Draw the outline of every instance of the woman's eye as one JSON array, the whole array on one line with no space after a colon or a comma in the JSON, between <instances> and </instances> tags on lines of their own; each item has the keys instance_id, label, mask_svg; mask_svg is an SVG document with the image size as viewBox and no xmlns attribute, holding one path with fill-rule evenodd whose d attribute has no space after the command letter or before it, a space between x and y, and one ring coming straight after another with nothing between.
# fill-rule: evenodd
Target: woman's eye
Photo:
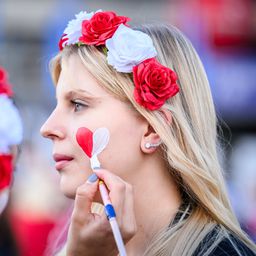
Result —
<instances>
[{"instance_id":1,"label":"woman's eye","mask_svg":"<svg viewBox=\"0 0 256 256\"><path fill-rule=\"evenodd\" d=\"M83 103L77 101L73 101L73 99L71 102L74 108L74 112L76 112L80 111L84 108L88 106L87 105Z\"/></svg>"}]
</instances>

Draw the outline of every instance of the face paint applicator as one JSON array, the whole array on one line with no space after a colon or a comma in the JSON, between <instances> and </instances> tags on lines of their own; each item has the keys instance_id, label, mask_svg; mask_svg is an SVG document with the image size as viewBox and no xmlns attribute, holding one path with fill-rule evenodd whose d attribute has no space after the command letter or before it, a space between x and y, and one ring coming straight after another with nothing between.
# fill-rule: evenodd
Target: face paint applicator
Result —
<instances>
[{"instance_id":1,"label":"face paint applicator","mask_svg":"<svg viewBox=\"0 0 256 256\"><path fill-rule=\"evenodd\" d=\"M96 169L101 167L100 163L98 159L98 155L104 150L107 145L109 141L109 133L108 129L103 127L98 129L94 132L85 127L82 127L77 130L76 139L79 145L90 159L90 164L92 169ZM123 240L116 220L116 216L114 208L109 197L108 191L103 181L101 179L99 182L99 188L103 203L104 203L105 211L108 219L110 223L115 240L120 256L127 256Z\"/></svg>"}]
</instances>

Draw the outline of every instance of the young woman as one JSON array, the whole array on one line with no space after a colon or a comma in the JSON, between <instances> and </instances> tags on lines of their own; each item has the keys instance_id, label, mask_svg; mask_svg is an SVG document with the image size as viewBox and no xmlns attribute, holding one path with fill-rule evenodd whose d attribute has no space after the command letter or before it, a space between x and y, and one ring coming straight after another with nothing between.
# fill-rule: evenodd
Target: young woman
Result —
<instances>
[{"instance_id":1,"label":"young woman","mask_svg":"<svg viewBox=\"0 0 256 256\"><path fill-rule=\"evenodd\" d=\"M92 212L92 202L101 202L98 190L98 178L104 181L109 191L110 198L115 209L118 223L129 255L254 255L255 247L242 231L231 209L217 155L216 117L209 85L202 63L190 42L174 27L163 25L152 25L131 29L127 23L129 19L111 12L98 11L94 13L81 12L68 25L60 42L60 52L51 62L53 80L56 85L57 106L41 129L42 136L53 140L53 156L56 162L56 168L60 174L60 187L65 195L75 200L68 233L66 255L118 255L118 253L107 217ZM110 131L110 141L106 148L99 156L103 169L91 170L89 160L76 141L76 132L79 127L86 127L92 131L104 126Z\"/></svg>"}]
</instances>

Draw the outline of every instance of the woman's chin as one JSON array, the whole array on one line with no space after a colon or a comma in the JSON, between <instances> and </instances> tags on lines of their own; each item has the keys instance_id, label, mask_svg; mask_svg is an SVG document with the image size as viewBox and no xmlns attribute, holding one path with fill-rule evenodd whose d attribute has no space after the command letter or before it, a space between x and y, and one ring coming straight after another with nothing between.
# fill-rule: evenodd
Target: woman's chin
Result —
<instances>
[{"instance_id":1,"label":"woman's chin","mask_svg":"<svg viewBox=\"0 0 256 256\"><path fill-rule=\"evenodd\" d=\"M65 195L67 198L71 199L75 199L76 193L76 191L79 186L83 184L77 183L72 183L70 179L66 179L66 177L61 177L60 182L60 190L64 196ZM95 196L94 200L92 201L103 204L102 203L102 199L99 191L98 191Z\"/></svg>"},{"instance_id":2,"label":"woman's chin","mask_svg":"<svg viewBox=\"0 0 256 256\"><path fill-rule=\"evenodd\" d=\"M75 199L77 187L79 187L80 184L76 185L77 184L73 184L69 181L66 180L62 178L60 180L60 190L64 196L65 195L67 198L74 199Z\"/></svg>"},{"instance_id":3,"label":"woman's chin","mask_svg":"<svg viewBox=\"0 0 256 256\"><path fill-rule=\"evenodd\" d=\"M73 199L74 201L75 197L75 194L71 193L73 192L65 191L61 190L61 191L65 197L70 198L68 199Z\"/></svg>"},{"instance_id":4,"label":"woman's chin","mask_svg":"<svg viewBox=\"0 0 256 256\"><path fill-rule=\"evenodd\" d=\"M72 172L64 171L60 173L60 178L59 182L60 190L66 197L73 199L75 198L77 188L86 182L87 178L88 175L85 173L82 175L77 175L77 173L76 172Z\"/></svg>"}]
</instances>

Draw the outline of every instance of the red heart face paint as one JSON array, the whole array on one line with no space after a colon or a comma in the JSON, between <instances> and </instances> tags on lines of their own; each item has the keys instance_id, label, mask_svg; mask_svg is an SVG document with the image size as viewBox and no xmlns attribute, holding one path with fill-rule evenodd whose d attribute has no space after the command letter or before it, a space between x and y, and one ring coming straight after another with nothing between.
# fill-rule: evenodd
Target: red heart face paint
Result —
<instances>
[{"instance_id":1,"label":"red heart face paint","mask_svg":"<svg viewBox=\"0 0 256 256\"><path fill-rule=\"evenodd\" d=\"M76 139L79 145L90 159L92 169L96 168L100 168L100 163L97 157L99 153L101 153L105 148L109 141L109 133L108 129L103 127L101 128L96 129L95 133L85 127L82 127L77 130L76 137Z\"/></svg>"},{"instance_id":2,"label":"red heart face paint","mask_svg":"<svg viewBox=\"0 0 256 256\"><path fill-rule=\"evenodd\" d=\"M76 139L78 143L88 157L90 158L92 157L93 141L93 132L88 129L84 127L80 127L82 128L79 128L76 134Z\"/></svg>"}]
</instances>

